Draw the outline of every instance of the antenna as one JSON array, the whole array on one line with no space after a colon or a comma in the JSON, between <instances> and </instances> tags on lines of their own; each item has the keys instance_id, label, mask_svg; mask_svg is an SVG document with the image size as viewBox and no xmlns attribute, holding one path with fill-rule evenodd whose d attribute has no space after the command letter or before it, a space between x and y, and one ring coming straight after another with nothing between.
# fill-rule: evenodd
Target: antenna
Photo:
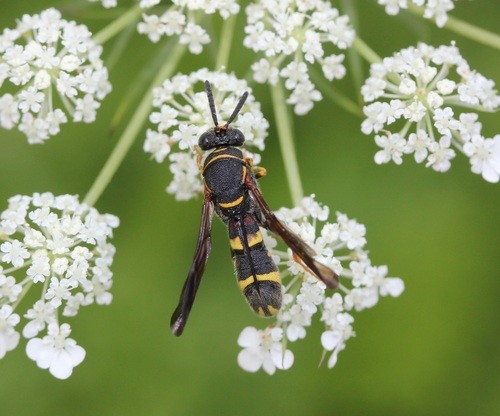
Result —
<instances>
[{"instance_id":1,"label":"antenna","mask_svg":"<svg viewBox=\"0 0 500 416\"><path fill-rule=\"evenodd\" d=\"M246 90L241 97L235 108L233 112L225 124L225 126L227 126L232 122L239 112L244 104L248 96L248 92Z\"/></svg>"},{"instance_id":2,"label":"antenna","mask_svg":"<svg viewBox=\"0 0 500 416\"><path fill-rule=\"evenodd\" d=\"M210 83L207 79L205 85L206 92L211 112L212 118L216 127L218 126L218 122L216 110L212 91ZM245 102L248 96L248 92L247 91L243 93L231 115L227 121L224 126L227 127L235 118L238 114Z\"/></svg>"},{"instance_id":3,"label":"antenna","mask_svg":"<svg viewBox=\"0 0 500 416\"><path fill-rule=\"evenodd\" d=\"M207 79L205 82L205 87L207 96L209 103L210 108L213 121L214 121L214 124L217 128L218 124L217 115L214 101L213 94L211 89L211 85Z\"/></svg>"}]
</instances>

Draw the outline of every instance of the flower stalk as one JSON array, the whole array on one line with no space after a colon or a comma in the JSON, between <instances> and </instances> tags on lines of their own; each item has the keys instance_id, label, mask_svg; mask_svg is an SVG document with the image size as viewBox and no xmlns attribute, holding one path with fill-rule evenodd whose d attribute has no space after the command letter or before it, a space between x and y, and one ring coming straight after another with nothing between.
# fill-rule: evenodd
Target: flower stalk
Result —
<instances>
[{"instance_id":1,"label":"flower stalk","mask_svg":"<svg viewBox=\"0 0 500 416\"><path fill-rule=\"evenodd\" d=\"M377 63L381 61L381 57L375 52L358 36L356 36L353 43L353 47L364 59L370 63Z\"/></svg>"},{"instance_id":2,"label":"flower stalk","mask_svg":"<svg viewBox=\"0 0 500 416\"><path fill-rule=\"evenodd\" d=\"M220 36L220 42L218 48L217 58L216 59L215 70L220 70L223 68L227 68L228 65L230 52L234 33L234 29L236 20L236 16L231 16L224 21L224 22Z\"/></svg>"},{"instance_id":3,"label":"flower stalk","mask_svg":"<svg viewBox=\"0 0 500 416\"><path fill-rule=\"evenodd\" d=\"M500 49L500 35L489 31L471 24L455 17L447 16L447 21L445 22L443 27L458 34L478 42L496 49ZM422 17L424 13L424 8L415 5L411 3L408 6L408 10L414 14Z\"/></svg>"},{"instance_id":4,"label":"flower stalk","mask_svg":"<svg viewBox=\"0 0 500 416\"><path fill-rule=\"evenodd\" d=\"M137 109L122 134L110 156L85 197L84 202L92 206L94 205L104 190L111 180L132 145L149 114L152 108L152 92L153 88L161 84L162 81L173 73L185 50L185 46L180 44L176 44L173 49L169 59L160 70L139 104Z\"/></svg>"},{"instance_id":5,"label":"flower stalk","mask_svg":"<svg viewBox=\"0 0 500 416\"><path fill-rule=\"evenodd\" d=\"M444 27L456 33L473 40L496 49L500 49L500 36L497 34L478 27L467 22L461 20L454 17L450 16L447 22Z\"/></svg>"},{"instance_id":6,"label":"flower stalk","mask_svg":"<svg viewBox=\"0 0 500 416\"><path fill-rule=\"evenodd\" d=\"M292 125L286 104L282 85L278 82L277 84L270 87L271 94L275 117L277 131L286 174L289 188L293 204L297 205L304 196L302 184L298 166L293 137Z\"/></svg>"},{"instance_id":7,"label":"flower stalk","mask_svg":"<svg viewBox=\"0 0 500 416\"><path fill-rule=\"evenodd\" d=\"M136 22L141 14L142 10L138 4L112 22L110 24L93 36L94 41L99 44L103 44L115 36L119 33L126 27L134 22Z\"/></svg>"}]
</instances>

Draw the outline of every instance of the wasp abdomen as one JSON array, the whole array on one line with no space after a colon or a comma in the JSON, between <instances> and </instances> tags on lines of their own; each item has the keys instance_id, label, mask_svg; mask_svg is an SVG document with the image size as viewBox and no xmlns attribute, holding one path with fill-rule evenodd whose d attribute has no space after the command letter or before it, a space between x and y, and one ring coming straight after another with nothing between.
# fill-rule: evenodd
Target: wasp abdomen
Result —
<instances>
[{"instance_id":1,"label":"wasp abdomen","mask_svg":"<svg viewBox=\"0 0 500 416\"><path fill-rule=\"evenodd\" d=\"M228 225L232 255L239 286L253 310L261 316L271 316L276 314L281 306L281 278L277 267L263 243L262 236L255 218L251 215L246 215L243 220L231 220Z\"/></svg>"}]
</instances>

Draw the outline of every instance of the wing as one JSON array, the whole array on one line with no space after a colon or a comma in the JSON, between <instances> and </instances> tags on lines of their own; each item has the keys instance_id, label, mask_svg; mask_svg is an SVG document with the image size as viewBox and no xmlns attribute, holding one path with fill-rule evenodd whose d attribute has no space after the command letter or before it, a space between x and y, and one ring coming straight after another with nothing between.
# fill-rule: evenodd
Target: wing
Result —
<instances>
[{"instance_id":1,"label":"wing","mask_svg":"<svg viewBox=\"0 0 500 416\"><path fill-rule=\"evenodd\" d=\"M211 231L214 206L209 194L206 194L203 205L200 228L195 252L193 262L183 287L178 306L172 315L170 323L172 332L175 336L180 336L184 329L196 295L205 267L211 248Z\"/></svg>"},{"instance_id":2,"label":"wing","mask_svg":"<svg viewBox=\"0 0 500 416\"><path fill-rule=\"evenodd\" d=\"M330 288L336 289L339 284L338 277L334 271L314 259L315 254L314 250L280 221L270 209L252 177L247 175L245 183L252 197L259 207L264 217L261 221L261 225L274 233L278 234L290 248L294 254L294 258L300 262L302 266L324 283Z\"/></svg>"}]
</instances>

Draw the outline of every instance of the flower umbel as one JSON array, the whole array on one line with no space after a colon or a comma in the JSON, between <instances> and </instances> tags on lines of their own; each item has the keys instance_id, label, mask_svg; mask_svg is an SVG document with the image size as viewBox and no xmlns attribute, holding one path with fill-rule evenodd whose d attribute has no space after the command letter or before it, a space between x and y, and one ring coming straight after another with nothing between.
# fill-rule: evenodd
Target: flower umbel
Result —
<instances>
[{"instance_id":1,"label":"flower umbel","mask_svg":"<svg viewBox=\"0 0 500 416\"><path fill-rule=\"evenodd\" d=\"M238 344L243 348L238 357L238 363L244 370L253 372L262 367L267 373L272 374L278 369L287 369L293 365L293 353L286 348L288 343L304 338L316 315L325 327L320 339L326 355L329 351L328 367L332 368L337 360L338 353L345 348L346 341L354 335L352 310L358 311L375 306L381 296L398 297L405 289L401 278L387 277L387 266L373 266L366 250L365 227L342 213L336 213L336 222L328 223L329 207L319 205L312 196L304 198L298 206L292 209L282 208L275 214L293 231L311 246L317 253L316 259L334 270L340 277L340 286L336 293L327 293L326 285L309 274L296 262L290 249L283 251L272 248L273 257L281 269L284 287L283 304L274 323L270 325L264 330L248 327L241 332ZM266 245L270 248L276 246L276 241L265 232Z\"/></svg>"},{"instance_id":2,"label":"flower umbel","mask_svg":"<svg viewBox=\"0 0 500 416\"><path fill-rule=\"evenodd\" d=\"M252 65L254 80L260 83L267 83L274 85L283 77L285 87L291 91L286 103L294 106L295 114L304 115L311 110L315 101L321 100L322 96L310 79L309 67L318 62L325 78L330 81L344 77L346 71L343 65L344 55L331 53L329 49L334 46L343 51L352 44L355 34L347 16L341 16L338 10L325 1L320 0L309 2L292 0L282 1L266 0L250 4L246 9L247 21L245 32L244 46L264 56Z\"/></svg>"},{"instance_id":3,"label":"flower umbel","mask_svg":"<svg viewBox=\"0 0 500 416\"><path fill-rule=\"evenodd\" d=\"M234 0L217 1L211 0L200 0L194 1L174 0L167 6L159 5L160 0L141 0L140 7L149 10L143 13L143 21L138 24L138 32L147 35L150 40L156 43L164 36L178 36L181 44L187 45L190 52L194 54L200 54L204 46L209 43L211 39L208 33L199 23L208 15L218 13L224 20L239 12L239 4Z\"/></svg>"},{"instance_id":4,"label":"flower umbel","mask_svg":"<svg viewBox=\"0 0 500 416\"><path fill-rule=\"evenodd\" d=\"M60 125L68 121L68 117L74 121L93 122L101 102L111 89L111 85L108 80L108 73L100 57L102 48L94 43L86 26L62 19L59 11L52 8L31 16L25 15L20 19L14 29L5 29L0 36L0 87L8 81L16 92L0 94L0 124L3 128L11 129L15 126L28 137L28 143L41 143L59 132Z\"/></svg>"},{"instance_id":5,"label":"flower umbel","mask_svg":"<svg viewBox=\"0 0 500 416\"><path fill-rule=\"evenodd\" d=\"M220 123L228 119L242 93L248 91L249 95L235 123L245 134L245 146L251 146L260 150L264 150L264 140L267 135L268 123L260 111L260 104L256 102L246 81L237 79L234 75L210 71L204 68L187 75L179 74L165 81L162 86L153 90L153 103L155 110L150 116L150 121L155 125L155 129L148 128L143 149L151 154L159 164L168 157L174 180L167 186L167 192L175 195L177 200L188 200L199 194L203 188L196 161L195 145L197 145L199 136L214 125L213 124L203 83L206 79L212 84ZM260 159L259 155L244 149L245 156L252 157L257 164Z\"/></svg>"},{"instance_id":6,"label":"flower umbel","mask_svg":"<svg viewBox=\"0 0 500 416\"><path fill-rule=\"evenodd\" d=\"M443 27L448 19L447 11L454 9L454 5L453 0L378 0L378 3L385 6L386 13L390 15L395 15L399 13L400 9L408 9L409 3L418 6L423 6L424 10L423 17L429 19L434 19L438 27Z\"/></svg>"},{"instance_id":7,"label":"flower umbel","mask_svg":"<svg viewBox=\"0 0 500 416\"><path fill-rule=\"evenodd\" d=\"M112 273L109 268L112 264L115 248L108 241L118 224L118 218L110 214L100 215L95 209L80 203L76 197L69 195L55 196L50 193L37 194L30 196L15 196L9 199L9 206L0 216L0 267L0 359L8 351L16 347L19 340L19 334L14 329L19 321L19 316L13 313L29 289L38 287L41 292L39 299L25 312L26 323L22 331L23 336L31 340L27 346L27 353L41 368L48 369L56 378L68 378L73 368L83 360L85 353L73 340L67 338L71 329L68 323L59 324L59 317L74 317L81 307L95 303L105 305L111 302ZM49 334L42 339L33 337L47 329Z\"/></svg>"},{"instance_id":8,"label":"flower umbel","mask_svg":"<svg viewBox=\"0 0 500 416\"><path fill-rule=\"evenodd\" d=\"M365 134L378 133L375 137L376 144L382 149L375 155L375 161L379 164L391 161L401 165L403 154L413 154L417 163L426 162L426 166L440 172L448 171L457 150L470 158L471 170L490 182L498 182L500 177L500 137L487 138L482 135L482 127L476 112L459 112L458 107L480 111L497 111L500 104L500 98L497 94L494 82L486 78L470 67L454 45L434 47L421 43L414 47L406 48L377 64L372 64L370 71L371 75L360 90L366 102L371 102L362 109L367 118L362 122L362 130Z\"/></svg>"}]
</instances>

